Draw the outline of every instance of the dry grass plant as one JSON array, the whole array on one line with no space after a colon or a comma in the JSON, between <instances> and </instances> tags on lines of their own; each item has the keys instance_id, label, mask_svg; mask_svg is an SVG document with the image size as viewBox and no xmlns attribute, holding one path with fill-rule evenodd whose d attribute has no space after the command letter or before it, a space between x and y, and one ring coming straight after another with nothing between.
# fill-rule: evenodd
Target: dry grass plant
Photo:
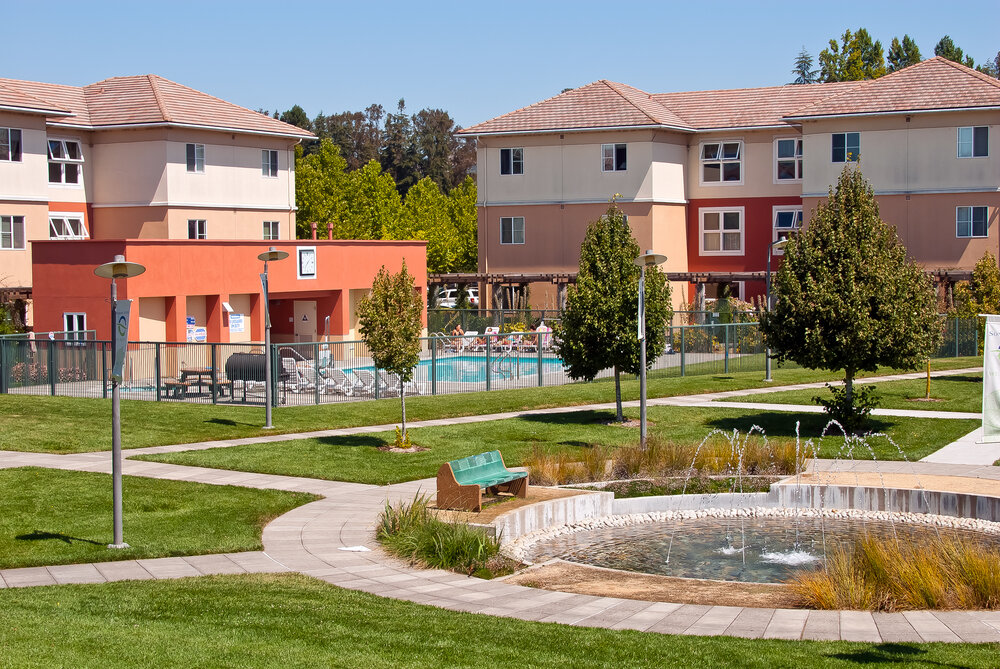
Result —
<instances>
[{"instance_id":1,"label":"dry grass plant","mask_svg":"<svg viewBox=\"0 0 1000 669\"><path fill-rule=\"evenodd\" d=\"M861 537L851 548L835 547L828 552L825 568L798 572L787 582L808 606L819 609L851 609L889 612L907 610L940 609L994 609L1000 607L1000 572L995 568L1000 562L1000 549L955 536L942 535L935 538L906 543L890 542L871 536Z\"/></svg>"}]
</instances>

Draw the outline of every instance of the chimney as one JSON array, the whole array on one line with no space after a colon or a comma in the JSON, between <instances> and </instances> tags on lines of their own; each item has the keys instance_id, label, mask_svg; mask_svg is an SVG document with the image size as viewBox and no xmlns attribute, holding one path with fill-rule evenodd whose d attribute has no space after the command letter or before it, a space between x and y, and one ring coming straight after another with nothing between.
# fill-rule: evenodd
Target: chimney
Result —
<instances>
[{"instance_id":1,"label":"chimney","mask_svg":"<svg viewBox=\"0 0 1000 669\"><path fill-rule=\"evenodd\" d=\"M333 228L332 223L328 223L327 226L327 239L329 240L333 240Z\"/></svg>"},{"instance_id":2,"label":"chimney","mask_svg":"<svg viewBox=\"0 0 1000 669\"><path fill-rule=\"evenodd\" d=\"M317 222L313 222L309 225L311 226L311 231L312 235L311 236L312 240L317 240L318 226Z\"/></svg>"}]
</instances>

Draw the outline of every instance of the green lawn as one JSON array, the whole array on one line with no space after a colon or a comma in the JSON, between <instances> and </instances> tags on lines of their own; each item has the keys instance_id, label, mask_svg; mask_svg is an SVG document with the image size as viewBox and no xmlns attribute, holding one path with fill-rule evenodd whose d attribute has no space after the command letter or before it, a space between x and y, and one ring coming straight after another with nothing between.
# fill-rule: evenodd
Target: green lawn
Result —
<instances>
[{"instance_id":1,"label":"green lawn","mask_svg":"<svg viewBox=\"0 0 1000 669\"><path fill-rule=\"evenodd\" d=\"M118 550L106 548L112 540L111 476L102 474L33 468L0 469L0 568L4 568L255 550L261 550L261 530L270 520L317 497L308 494L132 477L123 477L124 538L131 548Z\"/></svg>"},{"instance_id":2,"label":"green lawn","mask_svg":"<svg viewBox=\"0 0 1000 669\"><path fill-rule=\"evenodd\" d=\"M375 484L387 484L434 476L443 461L500 448L508 465L519 465L536 445L551 451L578 451L593 444L632 445L638 442L638 429L605 424L613 419L613 411L581 411L567 413L538 415L490 422L413 429L409 432L414 443L427 449L416 453L393 453L378 448L392 442L395 434L389 432L266 443L137 457L142 459L215 468L321 478ZM805 439L819 436L828 420L823 415L727 409L676 407L649 407L650 434L658 434L673 442L699 443L712 429L746 431L759 424L770 438L794 438L796 422L800 422L800 435ZM873 430L889 434L904 450L908 460L919 459L975 429L979 421L880 417L872 423ZM880 460L899 460L901 453L884 438L873 437L868 440ZM836 457L844 438L832 436L821 441L821 457ZM638 410L627 410L628 417L638 418ZM870 460L870 452L859 456Z\"/></svg>"},{"instance_id":3,"label":"green lawn","mask_svg":"<svg viewBox=\"0 0 1000 669\"><path fill-rule=\"evenodd\" d=\"M237 438L397 422L400 413L398 399L279 408L274 411L275 430L263 431L263 407L220 406L165 402L122 401L123 447L130 448ZM36 451L58 453L110 450L110 400L22 395L0 395L0 450ZM607 379L591 383L431 397L415 397L407 399L407 416L412 420L439 418L614 401L614 383ZM648 396L655 397L765 387L762 371L677 377L661 372L650 373ZM775 385L839 379L839 375L795 368L774 370ZM955 369L982 365L980 357L934 359L932 369ZM631 379L623 381L622 393L625 400L638 399L638 381Z\"/></svg>"},{"instance_id":4,"label":"green lawn","mask_svg":"<svg viewBox=\"0 0 1000 669\"><path fill-rule=\"evenodd\" d=\"M257 575L192 578L172 581L121 582L96 586L63 586L0 590L0 665L23 667L140 667L171 666L240 667L364 667L368 669L407 667L481 667L494 664L522 667L618 668L623 667L682 667L686 669L729 667L856 667L864 663L908 667L996 667L997 644L883 644L832 642L801 642L673 635L576 627L454 612L342 589L298 575Z\"/></svg>"},{"instance_id":5,"label":"green lawn","mask_svg":"<svg viewBox=\"0 0 1000 669\"><path fill-rule=\"evenodd\" d=\"M981 372L931 379L931 398L939 401L915 401L915 398L924 398L926 393L926 379L887 382L874 384L880 397L878 408L967 412L980 412L982 408L982 398L983 386ZM726 401L797 404L814 404L812 397L819 395L829 397L829 391L824 388L820 390L803 390L749 395L737 398L731 398Z\"/></svg>"}]
</instances>

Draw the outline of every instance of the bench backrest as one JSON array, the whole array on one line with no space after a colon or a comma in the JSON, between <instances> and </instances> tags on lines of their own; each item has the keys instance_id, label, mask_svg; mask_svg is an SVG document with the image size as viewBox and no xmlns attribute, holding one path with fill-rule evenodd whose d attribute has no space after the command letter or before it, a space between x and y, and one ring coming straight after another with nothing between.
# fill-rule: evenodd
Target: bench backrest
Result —
<instances>
[{"instance_id":1,"label":"bench backrest","mask_svg":"<svg viewBox=\"0 0 1000 669\"><path fill-rule=\"evenodd\" d=\"M499 450L471 456L449 462L457 483L465 484L495 475L503 474L508 472L504 465Z\"/></svg>"}]
</instances>

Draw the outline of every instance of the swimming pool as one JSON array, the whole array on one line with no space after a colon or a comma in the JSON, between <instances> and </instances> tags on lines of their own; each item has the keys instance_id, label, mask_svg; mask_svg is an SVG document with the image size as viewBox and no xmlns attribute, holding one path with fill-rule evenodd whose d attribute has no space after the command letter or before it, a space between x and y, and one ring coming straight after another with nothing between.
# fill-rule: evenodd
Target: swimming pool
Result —
<instances>
[{"instance_id":1,"label":"swimming pool","mask_svg":"<svg viewBox=\"0 0 1000 669\"><path fill-rule=\"evenodd\" d=\"M430 382L432 378L432 363L437 382L485 383L487 375L486 359L485 355L460 355L421 360L417 368L415 380L419 382ZM492 382L518 378L533 377L537 378L538 370L538 355L528 355L500 357L491 356L490 375ZM561 359L551 356L544 356L542 360L542 373L558 372L564 369ZM373 366L353 368L359 370L364 369L371 371Z\"/></svg>"}]
</instances>

